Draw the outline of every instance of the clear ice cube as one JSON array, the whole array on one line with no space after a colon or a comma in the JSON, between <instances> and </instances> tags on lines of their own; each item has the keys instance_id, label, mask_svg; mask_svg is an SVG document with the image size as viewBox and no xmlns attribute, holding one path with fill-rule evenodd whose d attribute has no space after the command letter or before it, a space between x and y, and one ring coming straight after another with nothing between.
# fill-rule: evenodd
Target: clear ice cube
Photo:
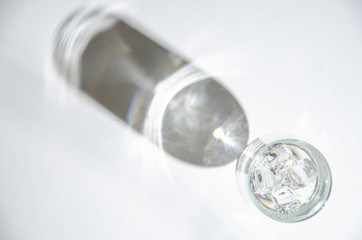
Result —
<instances>
[{"instance_id":1,"label":"clear ice cube","mask_svg":"<svg viewBox=\"0 0 362 240\"><path fill-rule=\"evenodd\" d=\"M297 208L300 206L300 202L297 195L288 187L284 187L272 193L273 198L276 204L278 209L281 213L286 214L293 212Z\"/></svg>"},{"instance_id":2,"label":"clear ice cube","mask_svg":"<svg viewBox=\"0 0 362 240\"><path fill-rule=\"evenodd\" d=\"M292 190L288 187L284 187L276 191L272 194L275 199L276 203L281 206L283 206L287 205L296 201L296 197Z\"/></svg>"},{"instance_id":3,"label":"clear ice cube","mask_svg":"<svg viewBox=\"0 0 362 240\"><path fill-rule=\"evenodd\" d=\"M263 166L253 172L255 173L253 174L254 182L254 188L256 192L261 193L266 193L272 191L276 184L275 176L271 171L270 169L265 166Z\"/></svg>"},{"instance_id":4,"label":"clear ice cube","mask_svg":"<svg viewBox=\"0 0 362 240\"><path fill-rule=\"evenodd\" d=\"M295 164L294 162L295 162L293 154L290 148L289 148L284 144L278 144L268 148L264 156L267 161L268 165L270 166L273 171L279 171L285 167L289 167Z\"/></svg>"},{"instance_id":5,"label":"clear ice cube","mask_svg":"<svg viewBox=\"0 0 362 240\"><path fill-rule=\"evenodd\" d=\"M286 169L284 169L280 171L279 170L278 174L275 175L276 180L276 184L279 186L283 187L284 186L289 186L291 181L289 175L288 170Z\"/></svg>"},{"instance_id":6,"label":"clear ice cube","mask_svg":"<svg viewBox=\"0 0 362 240\"><path fill-rule=\"evenodd\" d=\"M317 176L317 172L315 167L312 161L308 159L303 159L298 161L296 165L292 168L288 169L289 174L291 178L298 186L303 187L309 184L310 183L314 182Z\"/></svg>"}]
</instances>

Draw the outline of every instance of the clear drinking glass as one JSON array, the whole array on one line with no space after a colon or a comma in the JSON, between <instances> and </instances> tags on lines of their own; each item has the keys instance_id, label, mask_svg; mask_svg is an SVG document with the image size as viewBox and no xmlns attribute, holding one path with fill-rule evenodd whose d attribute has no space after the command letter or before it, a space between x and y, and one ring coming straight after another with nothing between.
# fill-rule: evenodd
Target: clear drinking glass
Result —
<instances>
[{"instance_id":1,"label":"clear drinking glass","mask_svg":"<svg viewBox=\"0 0 362 240\"><path fill-rule=\"evenodd\" d=\"M330 169L326 160L322 154L314 147L308 143L291 137L278 134L274 134L256 139L247 146L240 157L237 163L236 172L238 186L243 196L256 205L258 209L268 216L276 220L284 222L296 222L308 219L322 209L328 199L331 190L332 180Z\"/></svg>"}]
</instances>

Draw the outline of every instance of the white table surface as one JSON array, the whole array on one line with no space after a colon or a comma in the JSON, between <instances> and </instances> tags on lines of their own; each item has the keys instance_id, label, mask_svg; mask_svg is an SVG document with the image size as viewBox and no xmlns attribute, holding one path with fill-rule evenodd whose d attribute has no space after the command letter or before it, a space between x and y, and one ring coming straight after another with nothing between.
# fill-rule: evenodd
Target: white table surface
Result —
<instances>
[{"instance_id":1,"label":"white table surface","mask_svg":"<svg viewBox=\"0 0 362 240\"><path fill-rule=\"evenodd\" d=\"M127 11L135 20L176 50L195 62L208 72L214 73L242 104L250 123L250 141L262 135L273 132L291 132L315 145L327 158L333 174L333 187L329 202L321 212L309 220L293 224L280 223L265 216L254 208L245 204L237 189L234 172L235 162L223 167L208 169L187 164L160 153L157 148L106 111L82 95L64 93L46 77L46 57L49 51L53 32L64 17L86 1L67 0L61 1L22 1L2 0L0 4L0 240L144 239L362 239L362 158L359 154L362 143L362 1L222 1L192 0L177 1L157 0L124 2Z\"/></svg>"}]
</instances>

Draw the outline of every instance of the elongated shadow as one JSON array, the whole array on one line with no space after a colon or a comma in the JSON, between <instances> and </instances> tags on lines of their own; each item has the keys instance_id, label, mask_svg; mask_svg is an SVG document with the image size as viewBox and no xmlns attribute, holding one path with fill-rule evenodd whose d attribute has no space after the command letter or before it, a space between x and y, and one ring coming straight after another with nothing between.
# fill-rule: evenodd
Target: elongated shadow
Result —
<instances>
[{"instance_id":1,"label":"elongated shadow","mask_svg":"<svg viewBox=\"0 0 362 240\"><path fill-rule=\"evenodd\" d=\"M166 49L137 30L127 21L116 14L111 14L103 9L87 9L75 13L61 27L55 40L54 61L59 73L75 86L113 113L135 130L146 136L166 152L183 161L203 166L220 166L235 160L246 146L248 138L248 126L245 114L240 105L232 95L218 82L179 56Z\"/></svg>"}]
</instances>

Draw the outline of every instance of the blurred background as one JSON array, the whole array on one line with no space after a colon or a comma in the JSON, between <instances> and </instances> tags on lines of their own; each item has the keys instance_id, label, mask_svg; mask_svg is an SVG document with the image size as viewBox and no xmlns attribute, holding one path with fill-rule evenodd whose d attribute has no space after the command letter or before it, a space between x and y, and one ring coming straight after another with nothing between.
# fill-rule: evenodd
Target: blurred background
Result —
<instances>
[{"instance_id":1,"label":"blurred background","mask_svg":"<svg viewBox=\"0 0 362 240\"><path fill-rule=\"evenodd\" d=\"M84 94L70 90L52 74L51 58L55 33L64 20L78 8L93 3L89 1L13 1L1 0L0 8L0 240L55 239L290 239L360 239L362 200L360 172L362 165L358 151L362 142L361 72L362 54L361 1L161 1L117 1L125 14L142 28L143 32L163 46L181 55L191 63L216 78L242 106L249 123L249 142L259 136L274 132L290 132L311 143L321 151L329 162L333 177L332 193L326 207L314 217L304 222L292 224L279 223L267 217L245 202L238 192L235 177L235 160L222 166L209 168L191 164L165 153L119 118Z\"/></svg>"}]
</instances>

